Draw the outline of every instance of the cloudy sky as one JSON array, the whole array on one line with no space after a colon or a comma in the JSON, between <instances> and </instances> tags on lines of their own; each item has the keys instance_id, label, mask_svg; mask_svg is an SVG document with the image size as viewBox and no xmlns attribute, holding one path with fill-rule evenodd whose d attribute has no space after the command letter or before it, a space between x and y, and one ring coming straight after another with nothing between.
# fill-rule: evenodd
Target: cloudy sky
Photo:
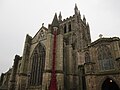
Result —
<instances>
[{"instance_id":1,"label":"cloudy sky","mask_svg":"<svg viewBox=\"0 0 120 90\"><path fill-rule=\"evenodd\" d=\"M32 36L33 37L38 30L39 30L42 25L43 22L47 28L49 23L51 23L55 12L59 13L61 10L63 18L66 18L73 15L74 13L74 7L76 2L82 16L85 15L87 20L88 23L89 21L91 31L92 41L94 41L99 38L99 34L103 34L103 37L109 37L120 36L119 29L120 31L120 0L0 0L0 73L5 72L11 67L12 67L14 56L17 54L21 56L22 55L25 38L25 35L28 34Z\"/></svg>"}]
</instances>

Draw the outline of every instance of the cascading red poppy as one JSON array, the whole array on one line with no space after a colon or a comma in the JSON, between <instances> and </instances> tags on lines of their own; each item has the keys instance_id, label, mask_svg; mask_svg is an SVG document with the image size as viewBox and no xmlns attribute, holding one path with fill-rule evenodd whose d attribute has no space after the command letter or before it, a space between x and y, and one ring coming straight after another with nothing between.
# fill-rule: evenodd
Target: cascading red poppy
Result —
<instances>
[{"instance_id":1,"label":"cascading red poppy","mask_svg":"<svg viewBox=\"0 0 120 90\"><path fill-rule=\"evenodd\" d=\"M53 49L53 55L52 68L52 72L51 79L50 83L49 90L57 90L57 85L56 74L55 69L56 59L55 61L56 57L56 41L57 31L54 31L54 36Z\"/></svg>"}]
</instances>

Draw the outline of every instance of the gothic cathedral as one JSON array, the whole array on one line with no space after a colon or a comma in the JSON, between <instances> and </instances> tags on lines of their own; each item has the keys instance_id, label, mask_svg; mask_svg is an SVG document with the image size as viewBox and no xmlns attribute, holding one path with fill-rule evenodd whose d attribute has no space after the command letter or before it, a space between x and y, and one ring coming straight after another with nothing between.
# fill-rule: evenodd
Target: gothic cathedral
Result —
<instances>
[{"instance_id":1,"label":"gothic cathedral","mask_svg":"<svg viewBox=\"0 0 120 90\"><path fill-rule=\"evenodd\" d=\"M84 15L82 20L81 15L79 10L78 9L77 5L75 5L74 11L74 15L69 17L63 20L62 17L61 12L58 17L56 12L52 22L52 23L48 25L47 29L43 24L42 26L33 38L32 36L26 35L25 45L24 46L23 54L22 56L16 55L14 59L13 67L6 72L7 73L2 73L0 79L0 90L120 90L120 41L119 37L105 38L101 36L97 41L91 42L90 29L88 22L86 22L86 19Z\"/></svg>"}]
</instances>

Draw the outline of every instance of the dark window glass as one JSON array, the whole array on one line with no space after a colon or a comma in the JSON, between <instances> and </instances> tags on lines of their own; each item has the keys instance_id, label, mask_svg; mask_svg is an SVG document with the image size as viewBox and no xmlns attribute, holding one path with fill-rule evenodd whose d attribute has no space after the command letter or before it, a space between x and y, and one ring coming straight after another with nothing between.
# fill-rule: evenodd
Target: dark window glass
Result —
<instances>
[{"instance_id":1,"label":"dark window glass","mask_svg":"<svg viewBox=\"0 0 120 90\"><path fill-rule=\"evenodd\" d=\"M37 85L37 86L42 84L42 79L43 73L45 62L45 49L44 47L41 43L37 45L33 53L32 58L32 66L30 76L30 83L29 81L30 85L35 86L33 85Z\"/></svg>"},{"instance_id":2,"label":"dark window glass","mask_svg":"<svg viewBox=\"0 0 120 90\"><path fill-rule=\"evenodd\" d=\"M65 23L64 28L64 33L67 33L67 28Z\"/></svg>"},{"instance_id":3,"label":"dark window glass","mask_svg":"<svg viewBox=\"0 0 120 90\"><path fill-rule=\"evenodd\" d=\"M107 70L115 68L114 67L113 62L113 58L111 53L109 47L105 46L106 45L101 45L101 47L100 45L98 49L97 52L98 50L98 55L99 65L101 70Z\"/></svg>"},{"instance_id":4,"label":"dark window glass","mask_svg":"<svg viewBox=\"0 0 120 90\"><path fill-rule=\"evenodd\" d=\"M69 29L69 33L71 30L71 23L69 23L68 27Z\"/></svg>"}]
</instances>

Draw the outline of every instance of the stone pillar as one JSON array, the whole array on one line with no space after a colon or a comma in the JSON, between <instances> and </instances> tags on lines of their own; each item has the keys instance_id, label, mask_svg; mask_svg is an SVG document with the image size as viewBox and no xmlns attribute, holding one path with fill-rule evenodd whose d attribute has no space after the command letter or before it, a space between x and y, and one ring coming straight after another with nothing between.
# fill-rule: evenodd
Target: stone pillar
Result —
<instances>
[{"instance_id":1,"label":"stone pillar","mask_svg":"<svg viewBox=\"0 0 120 90\"><path fill-rule=\"evenodd\" d=\"M57 40L56 45L57 43L56 48L56 73L57 77L56 78L57 80L57 84L58 90L62 89L60 90L64 90L64 81L63 68L63 36L64 35L60 34L58 35L57 36Z\"/></svg>"},{"instance_id":2,"label":"stone pillar","mask_svg":"<svg viewBox=\"0 0 120 90\"><path fill-rule=\"evenodd\" d=\"M0 77L0 85L1 87L4 79L5 74L3 72Z\"/></svg>"},{"instance_id":3,"label":"stone pillar","mask_svg":"<svg viewBox=\"0 0 120 90\"><path fill-rule=\"evenodd\" d=\"M51 63L52 59L52 55L53 45L52 47L53 39L53 35L50 33L48 33L47 35L47 39L46 42L47 40L46 49L46 55L45 59L46 57L45 64L45 70L49 71L52 67L52 61Z\"/></svg>"},{"instance_id":4,"label":"stone pillar","mask_svg":"<svg viewBox=\"0 0 120 90\"><path fill-rule=\"evenodd\" d=\"M21 57L17 55L15 57L13 66L11 75L10 82L9 90L15 90L16 86L16 77L17 71L19 60L21 60Z\"/></svg>"},{"instance_id":5,"label":"stone pillar","mask_svg":"<svg viewBox=\"0 0 120 90\"><path fill-rule=\"evenodd\" d=\"M57 42L56 49L57 47L56 52L56 70L63 72L63 35L59 34L58 36L57 34Z\"/></svg>"},{"instance_id":6,"label":"stone pillar","mask_svg":"<svg viewBox=\"0 0 120 90\"><path fill-rule=\"evenodd\" d=\"M112 39L117 40L113 42L113 50L115 58L115 59L119 57L120 57L120 51L119 42L119 38L115 37Z\"/></svg>"},{"instance_id":7,"label":"stone pillar","mask_svg":"<svg viewBox=\"0 0 120 90\"><path fill-rule=\"evenodd\" d=\"M50 83L51 75L52 61L52 55L53 45L52 47L53 41L53 34L50 32L48 32L47 37L46 48L47 46L46 51L45 64L45 68L43 73L42 86L42 90L48 90ZM50 30L49 29L49 31L50 31Z\"/></svg>"},{"instance_id":8,"label":"stone pillar","mask_svg":"<svg viewBox=\"0 0 120 90\"><path fill-rule=\"evenodd\" d=\"M72 78L73 72L73 68L72 55L72 45L67 44L66 47L64 44L64 70L65 76L64 80L65 78L64 86L65 84L65 89L67 90L71 90L69 89L73 87L72 81L73 77Z\"/></svg>"},{"instance_id":9,"label":"stone pillar","mask_svg":"<svg viewBox=\"0 0 120 90\"><path fill-rule=\"evenodd\" d=\"M120 71L120 57L116 59L116 69Z\"/></svg>"},{"instance_id":10,"label":"stone pillar","mask_svg":"<svg viewBox=\"0 0 120 90\"><path fill-rule=\"evenodd\" d=\"M83 80L82 82L83 72L84 67L85 66L81 65L77 68L79 69L79 90L83 90Z\"/></svg>"},{"instance_id":11,"label":"stone pillar","mask_svg":"<svg viewBox=\"0 0 120 90\"><path fill-rule=\"evenodd\" d=\"M28 67L29 63L29 59L30 49L31 45L32 37L28 35L26 35L26 38L24 47L23 54L21 62L20 72L19 77L20 83L19 81L20 86L20 90L25 90L26 85L28 77L27 73L28 75L28 69L29 65Z\"/></svg>"},{"instance_id":12,"label":"stone pillar","mask_svg":"<svg viewBox=\"0 0 120 90\"><path fill-rule=\"evenodd\" d=\"M120 51L119 42L119 38L115 37L114 36L114 40L117 40L113 42L113 46L114 58L115 62L114 66L116 70L120 70Z\"/></svg>"},{"instance_id":13,"label":"stone pillar","mask_svg":"<svg viewBox=\"0 0 120 90\"><path fill-rule=\"evenodd\" d=\"M66 52L65 50L66 56L66 66L67 72L66 70L67 74L73 74L73 70L74 72L73 67L73 63L72 56L73 58L72 53L72 46L71 45L67 45L66 48Z\"/></svg>"},{"instance_id":14,"label":"stone pillar","mask_svg":"<svg viewBox=\"0 0 120 90\"><path fill-rule=\"evenodd\" d=\"M31 37L28 35L26 35L26 39L24 47L22 59L21 64L21 68L20 73L27 74L27 70L28 66L29 58L30 49L32 37Z\"/></svg>"}]
</instances>

